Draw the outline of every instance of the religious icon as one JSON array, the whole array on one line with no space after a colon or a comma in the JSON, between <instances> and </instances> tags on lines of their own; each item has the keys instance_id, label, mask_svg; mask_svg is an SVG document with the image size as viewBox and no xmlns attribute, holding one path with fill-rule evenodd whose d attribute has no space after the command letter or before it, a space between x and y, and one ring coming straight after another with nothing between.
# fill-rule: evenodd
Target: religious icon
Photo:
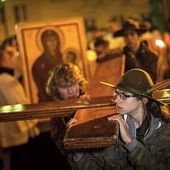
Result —
<instances>
[{"instance_id":1,"label":"religious icon","mask_svg":"<svg viewBox=\"0 0 170 170\"><path fill-rule=\"evenodd\" d=\"M88 77L87 73L86 48L86 38L84 26L84 22L82 17L75 18L71 18L53 21L44 22L28 23L23 23L16 26L17 35L19 40L20 54L22 59L23 67L24 85L26 92L32 103L42 102L51 100L46 93L45 88L45 84L51 69L58 64L62 62L71 62L78 65L81 70L86 77Z\"/></svg>"}]
</instances>

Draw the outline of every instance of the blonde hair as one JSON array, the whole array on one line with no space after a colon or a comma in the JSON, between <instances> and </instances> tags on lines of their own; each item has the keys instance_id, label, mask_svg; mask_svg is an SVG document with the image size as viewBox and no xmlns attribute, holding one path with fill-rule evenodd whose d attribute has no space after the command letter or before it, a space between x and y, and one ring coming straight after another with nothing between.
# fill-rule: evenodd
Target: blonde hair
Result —
<instances>
[{"instance_id":1,"label":"blonde hair","mask_svg":"<svg viewBox=\"0 0 170 170\"><path fill-rule=\"evenodd\" d=\"M59 99L61 99L60 92L59 94L58 87L66 87L75 83L78 83L80 88L80 95L84 94L86 90L87 81L80 70L78 66L71 63L63 63L58 65L54 68L53 68L47 81L46 87L46 91L48 95L53 96Z\"/></svg>"}]
</instances>

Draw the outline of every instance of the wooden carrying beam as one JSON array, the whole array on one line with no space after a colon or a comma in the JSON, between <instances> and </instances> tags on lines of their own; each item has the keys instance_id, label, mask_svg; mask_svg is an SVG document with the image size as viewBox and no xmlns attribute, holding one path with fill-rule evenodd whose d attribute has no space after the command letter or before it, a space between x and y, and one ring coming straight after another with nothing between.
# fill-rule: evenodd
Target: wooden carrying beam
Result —
<instances>
[{"instance_id":1,"label":"wooden carrying beam","mask_svg":"<svg viewBox=\"0 0 170 170\"><path fill-rule=\"evenodd\" d=\"M76 99L74 100L62 101L46 102L34 104L29 104L21 105L23 104L9 105L1 106L0 109L0 122L4 122L11 121L32 119L47 118L55 116L57 117L66 116L75 112L76 110L81 109L85 109L99 107L114 106L114 104L112 100L112 96L104 96L100 97L95 97L87 101L85 100Z\"/></svg>"},{"instance_id":2,"label":"wooden carrying beam","mask_svg":"<svg viewBox=\"0 0 170 170\"><path fill-rule=\"evenodd\" d=\"M64 101L48 102L33 104L22 105L22 104L13 105L1 106L0 109L0 122L14 121L21 120L45 118L49 118L55 116L59 117L68 115L69 114L73 113L77 110L79 109L92 108L98 107L113 106L114 104L112 101L112 89L101 84L100 85L100 81L105 81L113 84L117 83L118 80L122 73L122 71L124 67L124 58L121 54L120 56L114 58L108 61L102 62L104 63L99 63L97 67L93 77L94 77L92 81L90 81L87 89L87 93L90 94L91 98L89 101L81 100L80 99Z\"/></svg>"}]
</instances>

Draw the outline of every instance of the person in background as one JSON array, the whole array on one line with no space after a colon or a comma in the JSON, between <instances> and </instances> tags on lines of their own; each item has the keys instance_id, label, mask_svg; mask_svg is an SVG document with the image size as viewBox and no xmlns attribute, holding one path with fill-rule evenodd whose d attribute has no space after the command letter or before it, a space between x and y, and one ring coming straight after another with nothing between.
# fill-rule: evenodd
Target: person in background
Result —
<instances>
[{"instance_id":1,"label":"person in background","mask_svg":"<svg viewBox=\"0 0 170 170\"><path fill-rule=\"evenodd\" d=\"M97 40L95 39L102 38L103 38L104 35L101 29L95 26L93 26L88 29L87 38L87 44L88 50L94 50L94 42Z\"/></svg>"},{"instance_id":2,"label":"person in background","mask_svg":"<svg viewBox=\"0 0 170 170\"><path fill-rule=\"evenodd\" d=\"M84 77L78 66L71 63L65 63L58 65L54 68L49 77L47 82L46 89L47 94L51 96L56 100L68 100L80 98L90 98L88 97L90 96L85 94L86 90L87 81ZM51 136L57 147L60 151L62 155L64 155L66 161L69 154L69 153L64 147L63 140L66 132L67 124L72 118L73 118L74 114L69 115L71 116L59 117L55 117L51 118ZM70 169L68 165L68 163L64 163L62 169Z\"/></svg>"},{"instance_id":3,"label":"person in background","mask_svg":"<svg viewBox=\"0 0 170 170\"><path fill-rule=\"evenodd\" d=\"M115 37L122 36L124 37L126 44L127 45L123 48L123 52L125 55L125 72L133 68L140 68L148 72L150 75L153 81L156 82L157 76L157 67L158 57L156 53L150 49L149 48L145 43L140 40L140 38L141 34L145 32L146 30L141 28L132 20L128 20L123 24L123 28L115 33L114 35Z\"/></svg>"},{"instance_id":4,"label":"person in background","mask_svg":"<svg viewBox=\"0 0 170 170\"><path fill-rule=\"evenodd\" d=\"M114 50L114 51L109 49L109 41L103 39L103 38L100 38L96 39L96 40L94 44L94 50L96 54L97 57L96 60L97 63L101 63L112 59L115 57L120 55L121 53L122 55L122 51L120 50Z\"/></svg>"},{"instance_id":5,"label":"person in background","mask_svg":"<svg viewBox=\"0 0 170 170\"><path fill-rule=\"evenodd\" d=\"M14 66L14 75L23 85L23 74L22 65L21 56L19 54L19 50L18 41L16 35L12 36L4 40L2 44L2 47L6 49L11 55L13 60Z\"/></svg>"},{"instance_id":6,"label":"person in background","mask_svg":"<svg viewBox=\"0 0 170 170\"><path fill-rule=\"evenodd\" d=\"M147 17L149 18L144 18L142 22L141 20L141 24L140 26L146 30L146 32L142 34L141 38L143 42L145 42L149 47L151 49L158 53L160 56L159 52L160 53L158 46L156 44L156 40L163 40L163 34L162 34L157 26L153 24L153 22L151 18L152 17Z\"/></svg>"},{"instance_id":7,"label":"person in background","mask_svg":"<svg viewBox=\"0 0 170 170\"><path fill-rule=\"evenodd\" d=\"M103 61L107 60L108 57L105 56L109 53L110 49L109 51L109 41L105 40L102 38L98 38L94 43L94 51L96 52L96 56L97 56L96 62L99 63Z\"/></svg>"},{"instance_id":8,"label":"person in background","mask_svg":"<svg viewBox=\"0 0 170 170\"><path fill-rule=\"evenodd\" d=\"M22 153L22 150L28 142L30 138L34 138L35 136L39 134L39 130L36 126L38 122L38 120L27 120L23 121L3 122L0 122L0 154L4 162L4 170L19 170L19 166L21 169L25 169L24 161L24 154L28 154L26 153ZM19 81L14 75L15 74L14 70L13 55L8 51L2 47L1 49L0 47L0 85L1 83L0 90L0 104L1 106L6 105L11 105L18 104L18 106L22 107L21 103L22 104L26 104L30 103L26 95L23 87ZM22 166L21 164L22 161Z\"/></svg>"},{"instance_id":9,"label":"person in background","mask_svg":"<svg viewBox=\"0 0 170 170\"><path fill-rule=\"evenodd\" d=\"M157 82L164 81L162 80L170 79L170 47L168 44L166 47L165 45L164 54L164 55L159 57L157 69Z\"/></svg>"},{"instance_id":10,"label":"person in background","mask_svg":"<svg viewBox=\"0 0 170 170\"><path fill-rule=\"evenodd\" d=\"M114 33L120 29L120 26L117 20L115 19L117 18L111 18L110 20L109 18L108 25L108 30L104 36L103 38L109 42L109 48L110 50L119 49L119 48L122 49L125 45L125 43L123 37L114 37Z\"/></svg>"},{"instance_id":11,"label":"person in background","mask_svg":"<svg viewBox=\"0 0 170 170\"><path fill-rule=\"evenodd\" d=\"M78 155L73 153L69 155L69 163L73 170L81 169L82 170L104 170L102 169L109 170L136 170L152 169L159 170L169 170L170 168L170 116L168 108L166 104L164 104L152 97L152 93L156 90L152 80L150 76L147 72L139 68L135 68L128 71L121 76L117 84L117 85L106 84L113 88L114 101L116 106L117 114L112 114L114 115L108 117L108 121L117 121L119 124L119 138L116 146L112 146L105 148L100 149L95 149L91 151L84 151L84 154ZM164 85L162 81L161 86L157 86L157 90Z\"/></svg>"},{"instance_id":12,"label":"person in background","mask_svg":"<svg viewBox=\"0 0 170 170\"><path fill-rule=\"evenodd\" d=\"M152 17L147 17L149 18L144 18L143 21L144 29L145 27L146 31L151 33L153 38L156 39L161 39L162 36L160 31L158 27L155 25L154 24L151 18Z\"/></svg>"}]
</instances>

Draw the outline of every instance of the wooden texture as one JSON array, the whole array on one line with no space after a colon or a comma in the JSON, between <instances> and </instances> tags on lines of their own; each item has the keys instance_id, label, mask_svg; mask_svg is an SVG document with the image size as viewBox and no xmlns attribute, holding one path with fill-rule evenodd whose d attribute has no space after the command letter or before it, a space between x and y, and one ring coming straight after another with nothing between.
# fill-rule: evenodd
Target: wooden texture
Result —
<instances>
[{"instance_id":1,"label":"wooden texture","mask_svg":"<svg viewBox=\"0 0 170 170\"><path fill-rule=\"evenodd\" d=\"M111 146L113 146L117 144L119 128L118 122L116 121L112 122L108 121L107 117L116 113L116 111L114 108L107 107L100 109L101 108L94 109L94 108L89 110L85 109L80 110L76 113L75 117L77 120L77 122L69 127L65 136L64 141L64 145L66 149L82 149L101 148Z\"/></svg>"},{"instance_id":2,"label":"wooden texture","mask_svg":"<svg viewBox=\"0 0 170 170\"><path fill-rule=\"evenodd\" d=\"M112 89L105 86L101 84L100 85L100 81L103 81L108 82L112 84L117 84L118 81L120 77L124 72L124 67L125 59L123 55L120 55L112 59L98 64L95 71L93 78L89 83L87 91L90 95L91 97L108 96L112 95Z\"/></svg>"},{"instance_id":3,"label":"wooden texture","mask_svg":"<svg viewBox=\"0 0 170 170\"><path fill-rule=\"evenodd\" d=\"M32 119L43 118L54 117L52 116L58 117L65 116L74 113L76 110L81 109L87 109L99 107L113 106L114 108L114 103L112 100L112 96L102 96L100 97L96 97L92 98L89 100L88 101L79 99L64 101L45 102L43 103L31 104L23 105L19 104L15 105L11 105L1 106L0 109L0 122L14 121L19 120L23 120Z\"/></svg>"}]
</instances>

